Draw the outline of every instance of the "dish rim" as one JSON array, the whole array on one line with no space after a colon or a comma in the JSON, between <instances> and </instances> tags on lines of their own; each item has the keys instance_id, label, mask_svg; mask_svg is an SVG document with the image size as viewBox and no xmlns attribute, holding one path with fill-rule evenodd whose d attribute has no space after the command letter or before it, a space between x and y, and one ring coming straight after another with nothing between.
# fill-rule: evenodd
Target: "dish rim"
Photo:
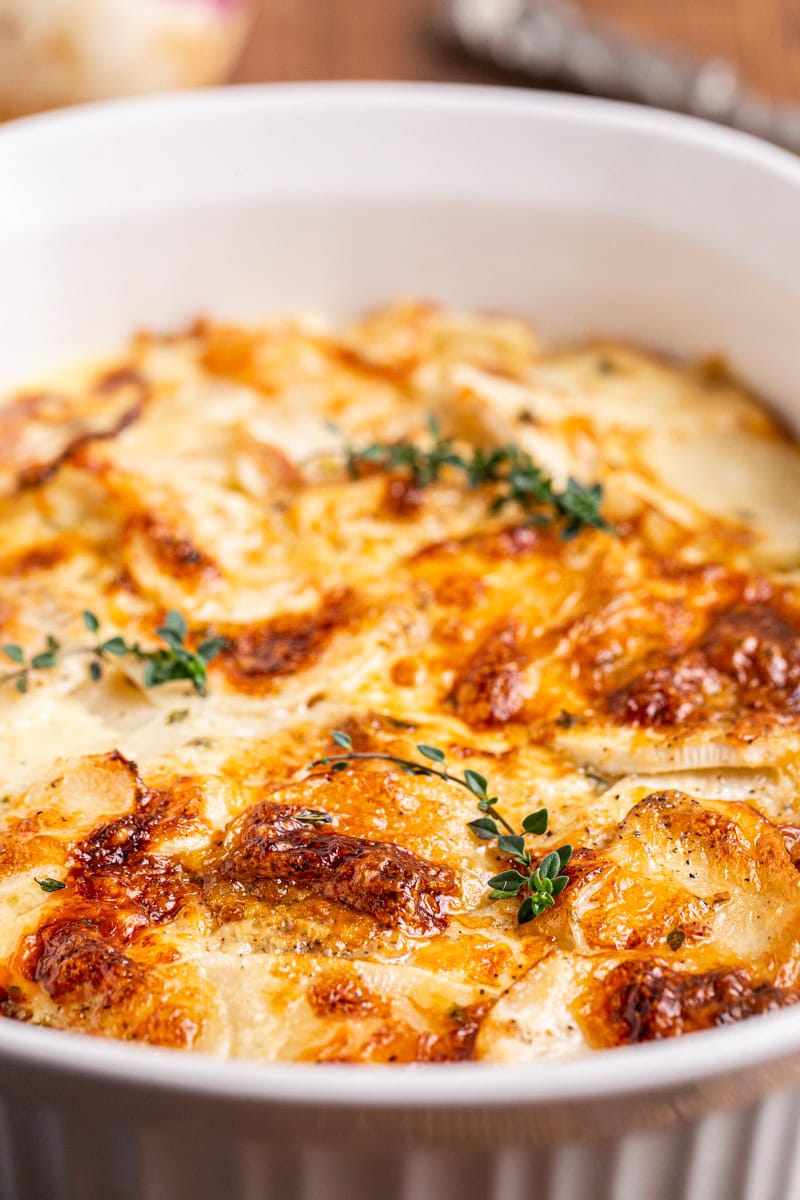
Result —
<instances>
[{"instance_id":1,"label":"dish rim","mask_svg":"<svg viewBox=\"0 0 800 1200\"><path fill-rule=\"evenodd\" d=\"M521 1066L479 1063L377 1066L330 1064L263 1063L105 1040L0 1021L0 1060L50 1071L64 1069L81 1078L236 1101L336 1108L496 1107L520 1102L532 1106L657 1092L743 1071L800 1051L800 1006L727 1027L648 1044L596 1051L583 1058ZM513 88L431 83L359 82L323 82L249 85L113 101L20 118L0 128L0 170L7 150L31 145L39 154L50 139L80 138L83 132L109 131L118 136L128 127L159 124L164 120L190 122L220 111L325 111L325 115L359 110L454 113L477 112L520 117L531 115L555 121L648 134L731 158L800 186L800 158L749 135L699 119L627 103ZM542 1089L542 1072L547 1071L547 1092Z\"/></svg>"},{"instance_id":2,"label":"dish rim","mask_svg":"<svg viewBox=\"0 0 800 1200\"><path fill-rule=\"evenodd\" d=\"M251 109L262 104L271 109L328 109L358 111L368 101L373 111L389 109L462 111L471 107L513 115L536 112L548 117L653 134L712 150L721 150L732 157L765 167L800 182L800 158L786 149L745 132L701 118L629 102L518 87L437 82L350 80L227 85L191 91L146 95L73 106L17 118L0 125L0 148L15 140L45 138L51 130L55 133L96 129L154 118L157 125L166 107L174 118L185 119L210 109Z\"/></svg>"}]
</instances>

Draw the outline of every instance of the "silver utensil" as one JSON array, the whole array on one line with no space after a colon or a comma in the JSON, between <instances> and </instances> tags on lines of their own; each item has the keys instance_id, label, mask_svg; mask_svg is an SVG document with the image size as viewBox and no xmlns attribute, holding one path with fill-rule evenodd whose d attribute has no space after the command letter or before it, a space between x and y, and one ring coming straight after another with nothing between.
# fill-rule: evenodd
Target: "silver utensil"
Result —
<instances>
[{"instance_id":1,"label":"silver utensil","mask_svg":"<svg viewBox=\"0 0 800 1200\"><path fill-rule=\"evenodd\" d=\"M448 34L472 56L491 60L495 65L525 75L538 82L545 82L596 95L628 100L687 113L741 129L800 153L800 106L771 103L746 85L732 63L724 58L701 60L671 46L639 43L598 20L592 19L572 0L446 0L445 21Z\"/></svg>"}]
</instances>

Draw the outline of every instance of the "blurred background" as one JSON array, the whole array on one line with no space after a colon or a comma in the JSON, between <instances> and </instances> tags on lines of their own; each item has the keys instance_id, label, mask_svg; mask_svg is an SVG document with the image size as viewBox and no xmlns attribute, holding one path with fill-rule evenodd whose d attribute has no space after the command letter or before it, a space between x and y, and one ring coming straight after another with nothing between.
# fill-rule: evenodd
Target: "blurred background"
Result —
<instances>
[{"instance_id":1,"label":"blurred background","mask_svg":"<svg viewBox=\"0 0 800 1200\"><path fill-rule=\"evenodd\" d=\"M242 80L335 78L406 79L494 82L503 77L450 51L444 41L431 34L443 7L430 0L262 0L253 38L237 76ZM800 100L800 0L582 0L580 7L588 15L613 23L618 30L647 41L670 42L707 56L729 56L753 85L775 97ZM488 0L486 8L507 9L502 0Z\"/></svg>"},{"instance_id":2,"label":"blurred background","mask_svg":"<svg viewBox=\"0 0 800 1200\"><path fill-rule=\"evenodd\" d=\"M204 85L231 79L242 82L324 79L413 79L547 86L611 95L691 111L759 132L800 150L800 0L0 0L0 118L118 95Z\"/></svg>"}]
</instances>

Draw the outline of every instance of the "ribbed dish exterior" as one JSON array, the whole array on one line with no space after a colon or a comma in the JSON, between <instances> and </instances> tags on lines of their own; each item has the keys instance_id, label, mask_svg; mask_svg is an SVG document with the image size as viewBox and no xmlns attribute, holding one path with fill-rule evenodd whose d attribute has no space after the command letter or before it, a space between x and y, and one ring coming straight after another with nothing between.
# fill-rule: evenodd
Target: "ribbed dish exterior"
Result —
<instances>
[{"instance_id":1,"label":"ribbed dish exterior","mask_svg":"<svg viewBox=\"0 0 800 1200\"><path fill-rule=\"evenodd\" d=\"M4 1200L800 1200L800 1089L775 1094L748 1108L608 1142L561 1144L539 1154L522 1147L500 1147L496 1152L391 1146L371 1153L305 1144L301 1128L294 1143L280 1146L247 1141L186 1138L131 1124L106 1124L96 1115L69 1114L48 1109L46 1096L40 1106L4 1103L0 1116L0 1197Z\"/></svg>"}]
</instances>

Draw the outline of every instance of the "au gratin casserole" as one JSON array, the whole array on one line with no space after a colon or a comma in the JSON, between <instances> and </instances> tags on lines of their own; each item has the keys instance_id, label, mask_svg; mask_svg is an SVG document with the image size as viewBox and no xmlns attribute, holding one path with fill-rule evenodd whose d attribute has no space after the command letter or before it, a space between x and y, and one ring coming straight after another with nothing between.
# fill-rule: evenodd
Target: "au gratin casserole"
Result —
<instances>
[{"instance_id":1,"label":"au gratin casserole","mask_svg":"<svg viewBox=\"0 0 800 1200\"><path fill-rule=\"evenodd\" d=\"M384 1062L479 1060L529 1063L699 1030L790 1005L800 1000L800 780L800 450L718 360L681 367L631 347L599 341L551 351L516 319L409 304L374 313L340 333L310 316L249 329L202 320L180 335L140 334L120 358L11 396L0 410L0 1012L6 1019L208 1053L265 1060Z\"/></svg>"}]
</instances>

